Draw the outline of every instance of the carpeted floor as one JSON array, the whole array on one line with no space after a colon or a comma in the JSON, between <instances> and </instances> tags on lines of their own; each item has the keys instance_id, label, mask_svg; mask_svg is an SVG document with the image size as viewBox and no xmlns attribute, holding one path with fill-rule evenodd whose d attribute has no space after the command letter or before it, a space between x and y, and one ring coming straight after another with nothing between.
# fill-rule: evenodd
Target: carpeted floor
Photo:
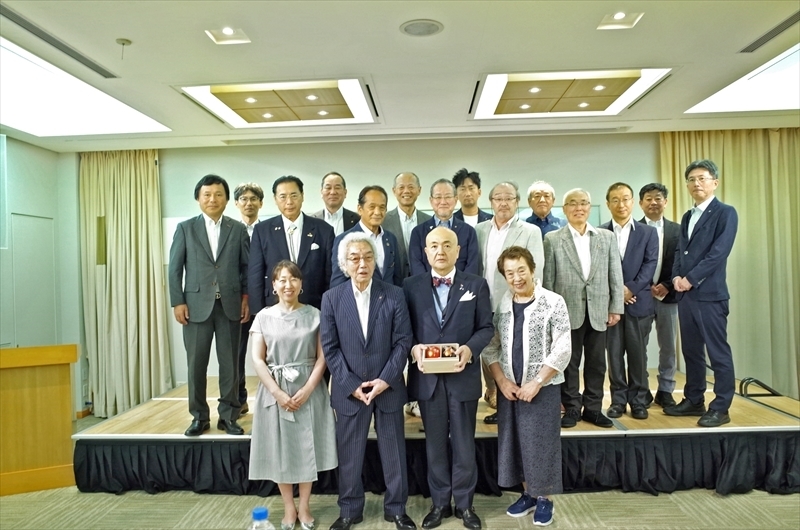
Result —
<instances>
[{"instance_id":1,"label":"carpeted floor","mask_svg":"<svg viewBox=\"0 0 800 530\"><path fill-rule=\"evenodd\" d=\"M283 512L280 497L274 496L268 498L207 495L184 492L168 492L152 495L142 492L130 492L120 495L79 493L75 487L0 497L0 529L86 529L195 529L244 530L248 527L250 510L259 504L275 510L269 519L278 524ZM656 497L646 494L615 491L562 495L555 498L555 519L551 528L607 529L759 529L800 528L800 495L778 496L759 491L722 497L711 491L695 489ZM518 495L507 493L502 498L477 496L474 505L487 530L534 528L530 516L514 520L504 514L506 508ZM382 497L368 494L364 522L356 526L356 530L391 530L394 526L382 519ZM312 500L312 509L320 530L326 530L339 514L335 496L314 496ZM419 524L429 508L429 500L416 495L408 500L407 513ZM459 520L450 517L440 528L444 530L462 528Z\"/></svg>"}]
</instances>

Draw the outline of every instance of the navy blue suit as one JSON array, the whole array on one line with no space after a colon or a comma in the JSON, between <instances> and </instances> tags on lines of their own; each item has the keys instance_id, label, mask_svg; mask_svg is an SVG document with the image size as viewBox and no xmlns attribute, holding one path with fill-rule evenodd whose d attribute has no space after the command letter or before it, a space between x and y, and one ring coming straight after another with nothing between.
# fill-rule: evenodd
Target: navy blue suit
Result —
<instances>
[{"instance_id":1,"label":"navy blue suit","mask_svg":"<svg viewBox=\"0 0 800 530\"><path fill-rule=\"evenodd\" d=\"M451 496L460 510L471 508L477 479L474 442L477 404L482 392L480 353L488 344L494 334L488 284L484 278L457 270L450 288L442 322L437 315L431 273L423 273L406 279L403 288L409 308L414 344L455 343L468 346L472 353L472 361L461 373L445 374L423 374L415 364L408 369L409 398L418 401L426 434L426 448L428 467L428 479L433 505L449 507ZM452 468L448 459L448 442L452 449Z\"/></svg>"},{"instance_id":2,"label":"navy blue suit","mask_svg":"<svg viewBox=\"0 0 800 530\"><path fill-rule=\"evenodd\" d=\"M478 212L478 223L493 219L493 214L491 214L479 209ZM465 223L464 217L463 208L454 212L453 217Z\"/></svg>"},{"instance_id":3,"label":"navy blue suit","mask_svg":"<svg viewBox=\"0 0 800 530\"><path fill-rule=\"evenodd\" d=\"M647 343L655 312L653 297L650 289L657 264L659 248L658 233L656 229L645 224L632 220L633 224L622 261L623 282L636 298L636 302L625 306L624 312L619 323L607 330L606 337L612 403L622 405L648 405L652 398L649 388L647 366ZM613 221L599 226L613 232ZM627 374L625 359L627 355Z\"/></svg>"},{"instance_id":4,"label":"navy blue suit","mask_svg":"<svg viewBox=\"0 0 800 530\"><path fill-rule=\"evenodd\" d=\"M383 270L382 274L377 264L374 273L374 278L401 287L403 280L401 266L398 259L398 243L396 237L385 229L382 236L384 257ZM351 232L363 232L361 223L357 223L355 226L339 235L334 240L332 248L331 267L332 273L330 281L330 288L343 283L349 279L341 270L338 263L338 253L339 245L345 235Z\"/></svg>"},{"instance_id":5,"label":"navy blue suit","mask_svg":"<svg viewBox=\"0 0 800 530\"><path fill-rule=\"evenodd\" d=\"M459 256L456 262L456 269L463 272L478 275L480 266L480 255L479 246L475 229L461 220L451 217L451 229L456 233L460 249ZM431 268L424 250L426 245L426 236L437 226L438 218L434 216L429 220L415 227L412 231L409 243L409 262L411 277L425 272L430 272Z\"/></svg>"},{"instance_id":6,"label":"navy blue suit","mask_svg":"<svg viewBox=\"0 0 800 530\"><path fill-rule=\"evenodd\" d=\"M251 314L256 315L262 308L276 304L278 299L273 293L271 272L279 261L290 258L282 216L278 215L256 225L252 236L248 278L249 303ZM321 308L322 293L328 290L331 273L330 262L334 233L332 227L325 221L301 213L303 217L303 232L297 258L297 264L303 274L303 292L299 297L299 302Z\"/></svg>"},{"instance_id":7,"label":"navy blue suit","mask_svg":"<svg viewBox=\"0 0 800 530\"><path fill-rule=\"evenodd\" d=\"M403 406L408 400L403 373L411 346L411 330L407 308L401 288L373 279L370 296L367 338L363 335L351 280L332 288L323 295L320 330L322 347L331 376L331 404L337 414L336 431L339 462L339 496L340 516L353 518L363 515L364 493L361 476L371 417L375 415L375 427L387 490L384 499L384 512L391 515L404 514L408 493L405 448ZM368 406L351 395L363 383L378 378L391 386L378 396Z\"/></svg>"},{"instance_id":8,"label":"navy blue suit","mask_svg":"<svg viewBox=\"0 0 800 530\"><path fill-rule=\"evenodd\" d=\"M686 383L683 395L694 404L703 403L706 386L705 373L705 355L707 351L715 379L714 386L715 399L709 404L709 409L727 413L735 390L735 379L731 348L727 341L727 319L729 311L729 294L726 281L727 259L732 249L738 226L738 217L734 208L714 198L695 224L691 238L687 235L691 210L684 214L681 223L681 233L672 273L672 277L685 277L693 287L688 291L679 294L679 315L682 349L686 365Z\"/></svg>"}]
</instances>

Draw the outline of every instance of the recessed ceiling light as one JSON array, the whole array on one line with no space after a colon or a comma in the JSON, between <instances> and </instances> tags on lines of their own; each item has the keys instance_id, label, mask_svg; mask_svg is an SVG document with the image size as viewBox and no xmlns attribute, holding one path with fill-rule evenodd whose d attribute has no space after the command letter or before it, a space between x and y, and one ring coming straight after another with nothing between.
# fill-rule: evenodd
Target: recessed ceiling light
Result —
<instances>
[{"instance_id":1,"label":"recessed ceiling light","mask_svg":"<svg viewBox=\"0 0 800 530\"><path fill-rule=\"evenodd\" d=\"M272 118L274 116L270 113L264 113L262 116L263 118L268 119Z\"/></svg>"},{"instance_id":2,"label":"recessed ceiling light","mask_svg":"<svg viewBox=\"0 0 800 530\"><path fill-rule=\"evenodd\" d=\"M166 132L170 129L124 103L116 99L9 41L0 36L0 63L2 67L0 78L0 124L39 137Z\"/></svg>"},{"instance_id":3,"label":"recessed ceiling light","mask_svg":"<svg viewBox=\"0 0 800 530\"><path fill-rule=\"evenodd\" d=\"M306 99L310 101L314 101L318 99L318 96L311 94L307 96L306 95Z\"/></svg>"},{"instance_id":4,"label":"recessed ceiling light","mask_svg":"<svg viewBox=\"0 0 800 530\"><path fill-rule=\"evenodd\" d=\"M585 102L581 102L578 106L581 108L585 108L589 106L589 103Z\"/></svg>"},{"instance_id":5,"label":"recessed ceiling light","mask_svg":"<svg viewBox=\"0 0 800 530\"><path fill-rule=\"evenodd\" d=\"M541 91L541 88L537 87L533 87L529 89L530 94L531 93L537 93Z\"/></svg>"},{"instance_id":6,"label":"recessed ceiling light","mask_svg":"<svg viewBox=\"0 0 800 530\"><path fill-rule=\"evenodd\" d=\"M255 99L257 98L249 97L245 99L245 102L250 103L254 103L258 100Z\"/></svg>"},{"instance_id":7,"label":"recessed ceiling light","mask_svg":"<svg viewBox=\"0 0 800 530\"><path fill-rule=\"evenodd\" d=\"M241 44L250 43L251 41L242 29L227 27L220 29L213 29L205 30L206 35L216 44L220 45L233 44Z\"/></svg>"},{"instance_id":8,"label":"recessed ceiling light","mask_svg":"<svg viewBox=\"0 0 800 530\"><path fill-rule=\"evenodd\" d=\"M324 110L320 110L317 114L321 116L325 116L328 115L328 112Z\"/></svg>"},{"instance_id":9,"label":"recessed ceiling light","mask_svg":"<svg viewBox=\"0 0 800 530\"><path fill-rule=\"evenodd\" d=\"M621 20L625 18L626 14L623 12L618 12L613 15L613 19L616 20Z\"/></svg>"},{"instance_id":10,"label":"recessed ceiling light","mask_svg":"<svg viewBox=\"0 0 800 530\"><path fill-rule=\"evenodd\" d=\"M437 21L428 19L418 19L404 22L400 27L401 32L407 35L415 37L420 37L429 36L437 34L443 30L443 24Z\"/></svg>"},{"instance_id":11,"label":"recessed ceiling light","mask_svg":"<svg viewBox=\"0 0 800 530\"><path fill-rule=\"evenodd\" d=\"M597 91L601 91L605 89L606 87L603 85L598 85L594 87L593 86L593 90Z\"/></svg>"},{"instance_id":12,"label":"recessed ceiling light","mask_svg":"<svg viewBox=\"0 0 800 530\"><path fill-rule=\"evenodd\" d=\"M519 108L523 110L526 110L530 108L531 106L528 104L521 104Z\"/></svg>"},{"instance_id":13,"label":"recessed ceiling light","mask_svg":"<svg viewBox=\"0 0 800 530\"><path fill-rule=\"evenodd\" d=\"M234 34L235 32L233 28L228 27L224 27L221 32L225 35L230 36Z\"/></svg>"},{"instance_id":14,"label":"recessed ceiling light","mask_svg":"<svg viewBox=\"0 0 800 530\"><path fill-rule=\"evenodd\" d=\"M605 15L596 29L601 30L611 30L630 29L634 27L642 17L644 13L630 13L616 12L618 13Z\"/></svg>"}]
</instances>

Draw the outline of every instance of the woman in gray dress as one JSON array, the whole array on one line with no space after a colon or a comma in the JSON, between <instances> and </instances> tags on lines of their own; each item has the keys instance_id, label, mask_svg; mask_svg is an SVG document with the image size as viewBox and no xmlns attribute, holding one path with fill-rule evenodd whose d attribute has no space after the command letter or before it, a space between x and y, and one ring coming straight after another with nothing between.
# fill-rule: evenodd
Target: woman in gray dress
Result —
<instances>
[{"instance_id":1,"label":"woman in gray dress","mask_svg":"<svg viewBox=\"0 0 800 530\"><path fill-rule=\"evenodd\" d=\"M522 517L534 510L533 523L539 527L551 524L553 517L553 504L548 495L562 493L562 478L560 428L560 385L564 380L563 371L568 365L571 355L571 328L566 304L561 296L536 284L533 275L535 264L531 253L523 247L513 246L504 250L498 258L497 266L510 286L494 314L495 336L482 354L500 390L498 394L498 484L502 487L512 487L522 483L524 489L521 497L507 509L507 514L513 517Z\"/></svg>"},{"instance_id":2,"label":"woman in gray dress","mask_svg":"<svg viewBox=\"0 0 800 530\"><path fill-rule=\"evenodd\" d=\"M316 308L299 303L298 297L302 290L302 273L295 263L285 260L278 263L272 272L273 288L279 299L278 304L263 309L256 316L250 330L254 366L260 381L256 396L251 442L249 478L253 480L271 480L277 483L286 509L281 524L281 530L292 530L299 519L302 530L314 530L314 521L309 504L312 484L317 478L318 472L333 469L338 465L336 450L334 417L327 388L321 381L326 366L319 340L320 313ZM299 484L299 506L294 505L293 484Z\"/></svg>"}]
</instances>

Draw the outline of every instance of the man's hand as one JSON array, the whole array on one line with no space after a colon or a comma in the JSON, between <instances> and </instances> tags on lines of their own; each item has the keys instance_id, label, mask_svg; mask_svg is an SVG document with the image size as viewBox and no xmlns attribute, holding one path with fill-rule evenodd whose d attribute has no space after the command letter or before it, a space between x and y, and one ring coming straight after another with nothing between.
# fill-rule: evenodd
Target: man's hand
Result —
<instances>
[{"instance_id":1,"label":"man's hand","mask_svg":"<svg viewBox=\"0 0 800 530\"><path fill-rule=\"evenodd\" d=\"M654 297L659 298L664 298L668 293L668 289L661 284L656 284L651 287L651 292Z\"/></svg>"},{"instance_id":2,"label":"man's hand","mask_svg":"<svg viewBox=\"0 0 800 530\"><path fill-rule=\"evenodd\" d=\"M241 318L240 323L246 323L250 318L250 313L248 299L246 296L242 296L241 313Z\"/></svg>"},{"instance_id":3,"label":"man's hand","mask_svg":"<svg viewBox=\"0 0 800 530\"><path fill-rule=\"evenodd\" d=\"M458 373L459 372L463 371L466 366L472 358L472 353L470 348L466 345L460 345L454 354L458 357L458 360L454 366L454 372Z\"/></svg>"},{"instance_id":4,"label":"man's hand","mask_svg":"<svg viewBox=\"0 0 800 530\"><path fill-rule=\"evenodd\" d=\"M422 344L418 344L412 347L412 355L418 367L419 371L424 373L424 365L423 367L424 361L423 362L424 354L424 347Z\"/></svg>"},{"instance_id":5,"label":"man's hand","mask_svg":"<svg viewBox=\"0 0 800 530\"><path fill-rule=\"evenodd\" d=\"M173 307L173 312L176 319L181 325L187 325L189 320L189 314L188 305L184 304L180 304Z\"/></svg>"},{"instance_id":6,"label":"man's hand","mask_svg":"<svg viewBox=\"0 0 800 530\"><path fill-rule=\"evenodd\" d=\"M368 404L367 397L367 396L364 392L362 386L359 386L351 395L360 401L364 402L362 403Z\"/></svg>"},{"instance_id":7,"label":"man's hand","mask_svg":"<svg viewBox=\"0 0 800 530\"><path fill-rule=\"evenodd\" d=\"M371 381L363 382L361 388L363 389L367 389L371 387L371 389L366 395L366 399L365 404L370 405L373 400L384 391L388 389L389 387L388 383L378 378Z\"/></svg>"},{"instance_id":8,"label":"man's hand","mask_svg":"<svg viewBox=\"0 0 800 530\"><path fill-rule=\"evenodd\" d=\"M627 306L628 305L635 303L636 300L634 294L627 286L623 286L624 298L624 302Z\"/></svg>"},{"instance_id":9,"label":"man's hand","mask_svg":"<svg viewBox=\"0 0 800 530\"><path fill-rule=\"evenodd\" d=\"M609 327L616 325L620 320L621 316L620 314L610 313L608 315L608 319L606 323Z\"/></svg>"},{"instance_id":10,"label":"man's hand","mask_svg":"<svg viewBox=\"0 0 800 530\"><path fill-rule=\"evenodd\" d=\"M685 292L691 290L692 286L690 282L684 277L676 277L672 280L676 291L681 292Z\"/></svg>"}]
</instances>

